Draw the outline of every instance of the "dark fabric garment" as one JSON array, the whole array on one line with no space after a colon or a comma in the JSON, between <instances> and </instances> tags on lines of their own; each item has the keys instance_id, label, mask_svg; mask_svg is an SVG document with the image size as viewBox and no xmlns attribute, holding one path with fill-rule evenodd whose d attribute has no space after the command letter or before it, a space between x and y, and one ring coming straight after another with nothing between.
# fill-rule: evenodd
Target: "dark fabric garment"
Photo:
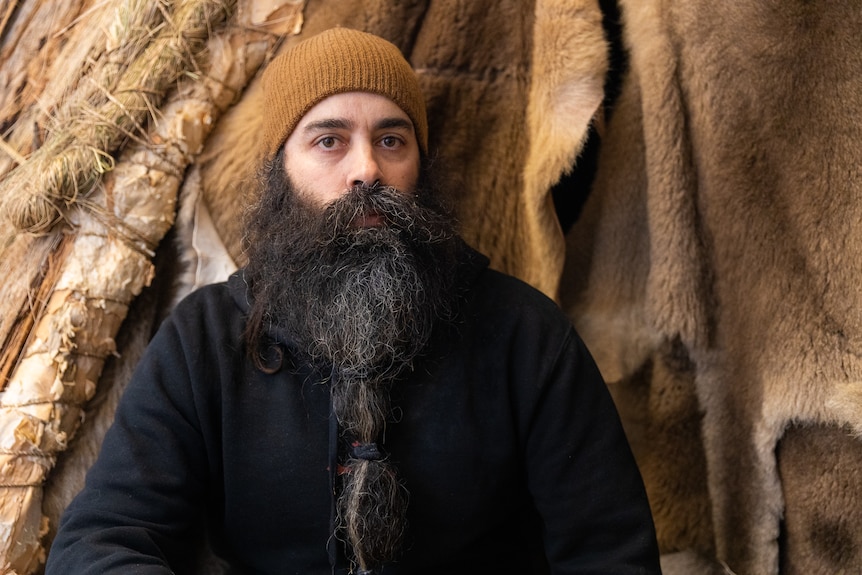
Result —
<instances>
[{"instance_id":1,"label":"dark fabric garment","mask_svg":"<svg viewBox=\"0 0 862 575\"><path fill-rule=\"evenodd\" d=\"M469 283L460 320L436 334L428 353L392 392L395 417L387 426L383 446L410 490L408 547L400 561L386 568L385 574L455 574L543 572L534 566L543 549L551 573L660 573L655 535L644 488L607 389L581 340L554 303L526 284L488 269L486 260L474 252L459 272ZM89 472L86 487L67 509L49 555L47 575L188 573L196 533L207 530L213 548L236 565L239 573L280 574L347 573L343 553L331 535L332 492L329 389L324 376L297 359L287 345L272 349L272 364L281 368L271 375L257 370L248 359L241 338L248 304L241 271L227 282L202 288L180 303L152 341L124 395L97 462ZM335 551L337 566L330 565L330 551Z\"/></svg>"}]
</instances>

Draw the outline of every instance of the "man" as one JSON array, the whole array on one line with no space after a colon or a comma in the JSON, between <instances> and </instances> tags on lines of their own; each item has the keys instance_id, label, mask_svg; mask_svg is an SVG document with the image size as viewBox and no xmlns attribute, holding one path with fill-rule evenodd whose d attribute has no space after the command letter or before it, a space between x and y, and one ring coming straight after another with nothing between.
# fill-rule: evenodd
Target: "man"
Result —
<instances>
[{"instance_id":1,"label":"man","mask_svg":"<svg viewBox=\"0 0 862 575\"><path fill-rule=\"evenodd\" d=\"M186 298L159 330L131 381L83 492L68 507L50 553L47 573L170 573L187 568L196 533L207 532L211 546L241 573L659 573L654 527L641 481L605 385L573 328L552 302L522 282L487 269L487 260L463 244L438 202L427 168L428 138L424 102L415 75L395 46L373 35L338 28L310 38L270 63L265 73L262 192L248 219L248 266L222 284L205 287Z\"/></svg>"}]
</instances>

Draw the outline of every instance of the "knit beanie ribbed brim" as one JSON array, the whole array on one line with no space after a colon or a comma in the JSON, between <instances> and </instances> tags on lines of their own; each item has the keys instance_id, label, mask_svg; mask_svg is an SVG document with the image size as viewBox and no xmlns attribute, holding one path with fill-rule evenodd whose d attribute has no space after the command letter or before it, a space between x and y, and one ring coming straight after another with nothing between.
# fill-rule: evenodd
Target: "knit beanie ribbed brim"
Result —
<instances>
[{"instance_id":1,"label":"knit beanie ribbed brim","mask_svg":"<svg viewBox=\"0 0 862 575\"><path fill-rule=\"evenodd\" d=\"M427 153L428 133L425 103L415 72L395 45L375 35L346 28L333 28L304 40L272 61L265 70L262 79L264 95L263 154L270 159L294 130L303 116L315 105L327 97L335 94L355 91L368 92L385 96L395 102L412 120L418 144L423 153Z\"/></svg>"}]
</instances>

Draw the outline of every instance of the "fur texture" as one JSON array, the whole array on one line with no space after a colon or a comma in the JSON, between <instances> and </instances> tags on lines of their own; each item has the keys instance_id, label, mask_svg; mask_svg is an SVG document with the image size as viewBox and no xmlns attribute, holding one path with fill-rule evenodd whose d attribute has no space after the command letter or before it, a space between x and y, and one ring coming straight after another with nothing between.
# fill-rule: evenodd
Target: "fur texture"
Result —
<instances>
[{"instance_id":1,"label":"fur texture","mask_svg":"<svg viewBox=\"0 0 862 575\"><path fill-rule=\"evenodd\" d=\"M839 2L766 4L752 1L725 3L655 1L622 1L630 68L603 147L595 188L580 222L569 238L569 258L563 300L604 371L641 420L639 428L651 434L639 442L641 462L666 454L661 470L644 467L665 551L690 546L709 554L711 549L737 573L778 573L781 516L811 503L784 499L775 456L776 445L791 422L861 428L860 389L862 382L862 296L859 262L862 257L862 174L858 168L862 150L862 52L857 41L862 11L856 3ZM699 436L673 428L654 402L679 405L678 417L691 421L703 413ZM665 502L705 481L708 489L692 507L663 512ZM830 556L813 572L836 572L853 567L854 556L848 554L837 567ZM814 508L835 510L835 493L816 492ZM818 452L802 444L809 464L834 472ZM684 460L682 454L702 451L705 465ZM706 496L711 517L696 517ZM786 545L796 545L798 533L788 533ZM797 548L784 547L782 556L796 555ZM674 531L681 525L693 525L691 533ZM835 449L851 449L847 442L838 442ZM859 546L859 530L849 538Z\"/></svg>"},{"instance_id":2,"label":"fur texture","mask_svg":"<svg viewBox=\"0 0 862 575\"><path fill-rule=\"evenodd\" d=\"M862 564L862 543L859 536L862 531L862 517L858 511L859 503L862 498L862 443L852 435L847 427L815 425L792 425L785 433L777 451L779 472L787 505L784 517L786 543L780 553L781 572L786 575L804 575L814 573L854 573ZM824 494L828 494L828 500L824 502Z\"/></svg>"}]
</instances>

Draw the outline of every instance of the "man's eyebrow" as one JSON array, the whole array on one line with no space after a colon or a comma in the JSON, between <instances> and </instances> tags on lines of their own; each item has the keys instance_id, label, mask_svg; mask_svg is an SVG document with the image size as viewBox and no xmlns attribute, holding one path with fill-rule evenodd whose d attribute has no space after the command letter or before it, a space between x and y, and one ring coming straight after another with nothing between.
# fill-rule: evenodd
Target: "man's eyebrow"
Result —
<instances>
[{"instance_id":1,"label":"man's eyebrow","mask_svg":"<svg viewBox=\"0 0 862 575\"><path fill-rule=\"evenodd\" d=\"M352 126L348 120L339 118L331 118L317 121L311 122L304 127L302 131L309 132L322 130L341 129L348 129Z\"/></svg>"},{"instance_id":2,"label":"man's eyebrow","mask_svg":"<svg viewBox=\"0 0 862 575\"><path fill-rule=\"evenodd\" d=\"M392 117L388 118L385 118L379 121L375 125L375 129L380 130L399 128L413 130L413 126L412 122L404 118L398 117Z\"/></svg>"}]
</instances>

